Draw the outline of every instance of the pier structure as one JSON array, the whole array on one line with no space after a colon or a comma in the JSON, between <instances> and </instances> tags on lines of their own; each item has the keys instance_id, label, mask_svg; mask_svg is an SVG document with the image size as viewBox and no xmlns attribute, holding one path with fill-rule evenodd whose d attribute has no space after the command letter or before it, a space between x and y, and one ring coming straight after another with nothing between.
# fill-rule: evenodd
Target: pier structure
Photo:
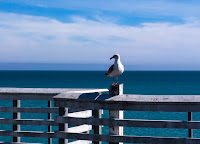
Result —
<instances>
[{"instance_id":1,"label":"pier structure","mask_svg":"<svg viewBox=\"0 0 200 144\"><path fill-rule=\"evenodd\" d=\"M11 125L13 130L0 130L0 136L8 137L12 137L12 142L0 142L1 143L26 143L21 140L22 137L41 138L46 138L49 144L55 143L62 144L102 144L102 142L107 142L110 144L133 143L165 144L193 144L200 143L200 138L193 138L193 129L200 129L200 121L192 121L192 112L200 112L200 95L148 95L126 94L123 93L123 84L118 84L116 85L111 85L109 91L106 89L59 89L37 88L0 88L0 99L1 101L5 100L12 101L12 106L0 107L0 112L8 113L12 113L12 118L0 118L0 125ZM146 136L124 135L124 127L155 128L159 128L164 129L168 128L173 129L186 129L188 137L170 137ZM124 119L123 115L124 111L131 111L164 112L185 112L188 116L188 120L157 120L135 119ZM46 107L21 106L21 101L43 101L47 103ZM36 117L33 119L22 119L20 115L23 113L37 113L46 114L46 119L40 119ZM45 131L23 131L21 128L22 125L41 126L46 126ZM102 127L107 126L109 133L107 134L102 133ZM102 117L102 113L104 110L108 110L109 116L107 117ZM53 126L57 127L57 130L53 131ZM54 143L54 139L58 141Z\"/></svg>"}]
</instances>

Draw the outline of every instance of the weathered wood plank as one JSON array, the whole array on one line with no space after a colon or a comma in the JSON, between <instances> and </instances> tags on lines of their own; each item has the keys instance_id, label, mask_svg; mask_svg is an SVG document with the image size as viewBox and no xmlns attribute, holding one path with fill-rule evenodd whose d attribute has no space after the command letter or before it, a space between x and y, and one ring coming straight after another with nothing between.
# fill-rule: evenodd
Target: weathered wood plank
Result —
<instances>
[{"instance_id":1,"label":"weathered wood plank","mask_svg":"<svg viewBox=\"0 0 200 144\"><path fill-rule=\"evenodd\" d=\"M41 143L33 143L21 142L0 142L0 144L43 144Z\"/></svg>"},{"instance_id":2,"label":"weathered wood plank","mask_svg":"<svg viewBox=\"0 0 200 144\"><path fill-rule=\"evenodd\" d=\"M35 119L6 119L0 118L0 124L15 125L42 125L51 126L49 125L53 126L57 126L59 125L55 122L53 121L55 120L51 120Z\"/></svg>"},{"instance_id":3,"label":"weathered wood plank","mask_svg":"<svg viewBox=\"0 0 200 144\"><path fill-rule=\"evenodd\" d=\"M73 139L84 140L99 141L112 142L116 142L133 143L143 143L160 144L195 144L200 143L200 139L195 138L191 139L189 138L185 138L167 137L154 137L136 136L118 136L102 135L90 134L76 133L72 133L56 132L58 137Z\"/></svg>"},{"instance_id":4,"label":"weathered wood plank","mask_svg":"<svg viewBox=\"0 0 200 144\"><path fill-rule=\"evenodd\" d=\"M123 127L122 126L118 126L110 124L109 127L109 135L118 135L123 136ZM109 111L109 120L114 120L115 122L115 119L121 119L122 121L123 117L123 111ZM123 144L121 143L108 143L111 144Z\"/></svg>"},{"instance_id":5,"label":"weathered wood plank","mask_svg":"<svg viewBox=\"0 0 200 144\"><path fill-rule=\"evenodd\" d=\"M35 100L44 101L48 101L53 100L53 96L55 96L55 94L51 94L35 93L23 93L25 94L21 93L20 94L16 93L15 94L9 93L0 93L0 100Z\"/></svg>"},{"instance_id":6,"label":"weathered wood plank","mask_svg":"<svg viewBox=\"0 0 200 144\"><path fill-rule=\"evenodd\" d=\"M192 138L193 136L193 130L192 129L188 129L188 138ZM188 121L192 121L192 112L188 112Z\"/></svg>"},{"instance_id":7,"label":"weathered wood plank","mask_svg":"<svg viewBox=\"0 0 200 144\"><path fill-rule=\"evenodd\" d=\"M68 144L91 144L93 142L89 141L79 140L71 142Z\"/></svg>"},{"instance_id":8,"label":"weathered wood plank","mask_svg":"<svg viewBox=\"0 0 200 144\"><path fill-rule=\"evenodd\" d=\"M102 114L103 110L100 110L96 109L98 110L93 110L92 113L93 117L96 118L102 118ZM102 134L102 126L100 125L96 125L98 126L93 125L92 127L94 131L94 134ZM100 141L95 141L92 143L97 144L102 144L102 142Z\"/></svg>"},{"instance_id":9,"label":"weathered wood plank","mask_svg":"<svg viewBox=\"0 0 200 144\"><path fill-rule=\"evenodd\" d=\"M38 132L32 131L19 131L21 132L14 131L16 132L10 131L2 131L1 129L0 134L0 136L4 136L15 137L31 137L46 138L57 138L55 134L56 133L50 132L52 133L44 132L40 132L36 131Z\"/></svg>"},{"instance_id":10,"label":"weathered wood plank","mask_svg":"<svg viewBox=\"0 0 200 144\"><path fill-rule=\"evenodd\" d=\"M72 108L74 109L68 109L68 112L71 113L76 112L85 111L87 109L76 109Z\"/></svg>"},{"instance_id":11,"label":"weathered wood plank","mask_svg":"<svg viewBox=\"0 0 200 144\"><path fill-rule=\"evenodd\" d=\"M154 111L173 112L200 112L200 103L196 102L183 102L185 103L179 102L175 102L171 103L167 102L135 102L107 101L80 101L57 99L55 99L55 106L58 107L62 107L77 108L94 110L95 109L116 110L138 111Z\"/></svg>"},{"instance_id":12,"label":"weathered wood plank","mask_svg":"<svg viewBox=\"0 0 200 144\"><path fill-rule=\"evenodd\" d=\"M49 121L52 120L52 113L48 113L48 119ZM52 108L52 101L48 101L48 108ZM48 132L52 132L52 126L50 124L48 127ZM48 144L52 144L52 138L48 138Z\"/></svg>"},{"instance_id":13,"label":"weathered wood plank","mask_svg":"<svg viewBox=\"0 0 200 144\"><path fill-rule=\"evenodd\" d=\"M39 88L0 88L0 100L35 100L48 101L53 100L52 97L57 95L61 93L91 93L96 92L103 93L109 91L106 89L51 89L45 88L47 89Z\"/></svg>"},{"instance_id":14,"label":"weathered wood plank","mask_svg":"<svg viewBox=\"0 0 200 144\"><path fill-rule=\"evenodd\" d=\"M13 100L13 107L15 107L19 108L21 106L20 102L21 104L20 100ZM13 114L13 120L20 119L20 113L18 112L14 113ZM13 131L20 131L20 125L18 124L13 124ZM13 137L13 142L20 142L21 140L21 138L19 137Z\"/></svg>"},{"instance_id":15,"label":"weathered wood plank","mask_svg":"<svg viewBox=\"0 0 200 144\"><path fill-rule=\"evenodd\" d=\"M170 102L168 103L175 102L182 102L180 103L190 102L199 103L200 101L200 95L141 95L127 94L123 94L125 95L120 95L113 97L108 98L107 100L110 101L118 101L135 102Z\"/></svg>"},{"instance_id":16,"label":"weathered wood plank","mask_svg":"<svg viewBox=\"0 0 200 144\"><path fill-rule=\"evenodd\" d=\"M68 108L60 108L59 106L59 116L63 117L68 116ZM59 131L62 131L67 132L68 130L68 123L65 123L57 125L59 126ZM68 143L68 139L64 138L65 139L59 138L59 144L67 144Z\"/></svg>"},{"instance_id":17,"label":"weathered wood plank","mask_svg":"<svg viewBox=\"0 0 200 144\"><path fill-rule=\"evenodd\" d=\"M0 88L0 93L10 93L14 94L19 93L17 94L22 93L32 93L36 94L34 93L47 94L57 94L67 92L79 91L90 90L95 90L99 91L102 89L93 89L81 88L83 89L75 88Z\"/></svg>"},{"instance_id":18,"label":"weathered wood plank","mask_svg":"<svg viewBox=\"0 0 200 144\"><path fill-rule=\"evenodd\" d=\"M103 93L108 92L108 89L91 89L85 90L87 89L83 90L85 89L81 90L74 90L66 92L68 93Z\"/></svg>"},{"instance_id":19,"label":"weathered wood plank","mask_svg":"<svg viewBox=\"0 0 200 144\"><path fill-rule=\"evenodd\" d=\"M62 93L57 95L53 97L54 99L63 100L69 100L84 101L93 101L97 99L95 98L97 98L101 95L103 94L97 92L95 93Z\"/></svg>"},{"instance_id":20,"label":"weathered wood plank","mask_svg":"<svg viewBox=\"0 0 200 144\"><path fill-rule=\"evenodd\" d=\"M7 112L14 113L18 112L23 113L58 113L58 109L57 107L51 108L44 108L30 107L0 107L0 112Z\"/></svg>"},{"instance_id":21,"label":"weathered wood plank","mask_svg":"<svg viewBox=\"0 0 200 144\"><path fill-rule=\"evenodd\" d=\"M55 101L55 105L59 107L79 108L86 109L93 109L91 110L97 109L118 110L122 110L143 111L158 111L179 112L200 112L200 96L198 95L177 95L165 96L159 95L155 96L149 95L148 96L142 95L128 95L116 96L112 97L108 95L102 95L101 94L100 99L95 100L95 98L100 95L98 93L88 94L72 93L69 93L65 94L61 94L54 97ZM144 100L142 101L143 96Z\"/></svg>"},{"instance_id":22,"label":"weathered wood plank","mask_svg":"<svg viewBox=\"0 0 200 144\"><path fill-rule=\"evenodd\" d=\"M134 127L138 127L157 128L169 128L186 129L200 129L200 122L198 121L187 121L169 120L153 120L135 119L123 119L125 120L119 119L115 119L97 118L76 118L68 117L62 118L64 117L57 116L54 120L58 123L68 123L73 126L74 125L88 124L89 125L98 125L111 126L115 126Z\"/></svg>"},{"instance_id":23,"label":"weathered wood plank","mask_svg":"<svg viewBox=\"0 0 200 144\"><path fill-rule=\"evenodd\" d=\"M120 95L123 95L123 83L117 83L119 84L111 85L110 84L109 95L115 96L118 95L122 96Z\"/></svg>"},{"instance_id":24,"label":"weathered wood plank","mask_svg":"<svg viewBox=\"0 0 200 144\"><path fill-rule=\"evenodd\" d=\"M105 94L101 94L100 99L97 99L97 101L106 101L127 102L129 103L142 102L146 103L151 102L164 102L172 103L176 102L183 103L200 103L200 95L130 95L132 94L117 95L113 97L112 95ZM83 101L91 101L95 100L95 94L98 95L98 93L62 93L60 94L55 96L54 98L59 100L60 99L70 100Z\"/></svg>"},{"instance_id":25,"label":"weathered wood plank","mask_svg":"<svg viewBox=\"0 0 200 144\"><path fill-rule=\"evenodd\" d=\"M81 126L77 126L68 128L68 132L71 133L80 133L87 132L91 130L92 130L92 126L90 125L79 125Z\"/></svg>"},{"instance_id":26,"label":"weathered wood plank","mask_svg":"<svg viewBox=\"0 0 200 144\"><path fill-rule=\"evenodd\" d=\"M0 88L0 95L3 94L8 94L6 93L15 94L23 94L21 93L26 94L52 94L56 95L62 93L68 93L66 92L73 93L89 93L98 92L103 93L108 91L108 89L98 89L82 88Z\"/></svg>"},{"instance_id":27,"label":"weathered wood plank","mask_svg":"<svg viewBox=\"0 0 200 144\"><path fill-rule=\"evenodd\" d=\"M90 110L85 110L87 111L82 111L70 113L68 115L69 117L73 117L82 118L80 117L84 118L87 118L92 116L92 111Z\"/></svg>"},{"instance_id":28,"label":"weathered wood plank","mask_svg":"<svg viewBox=\"0 0 200 144\"><path fill-rule=\"evenodd\" d=\"M123 84L117 84L115 85L111 85L109 90L109 94L114 97L114 96L119 95L123 95ZM109 135L118 135L123 136L123 127L115 126L110 125L109 128ZM123 111L115 110L109 110L109 119L123 119ZM123 143L117 142L109 142L109 144L121 144Z\"/></svg>"}]
</instances>

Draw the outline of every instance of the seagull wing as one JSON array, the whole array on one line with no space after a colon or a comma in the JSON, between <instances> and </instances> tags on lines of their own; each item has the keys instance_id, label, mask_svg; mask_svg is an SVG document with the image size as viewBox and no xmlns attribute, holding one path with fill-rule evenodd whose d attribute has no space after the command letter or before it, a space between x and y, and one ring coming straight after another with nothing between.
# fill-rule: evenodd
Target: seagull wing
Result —
<instances>
[{"instance_id":1,"label":"seagull wing","mask_svg":"<svg viewBox=\"0 0 200 144\"><path fill-rule=\"evenodd\" d=\"M108 70L105 74L105 75L109 75L114 69L114 63Z\"/></svg>"}]
</instances>

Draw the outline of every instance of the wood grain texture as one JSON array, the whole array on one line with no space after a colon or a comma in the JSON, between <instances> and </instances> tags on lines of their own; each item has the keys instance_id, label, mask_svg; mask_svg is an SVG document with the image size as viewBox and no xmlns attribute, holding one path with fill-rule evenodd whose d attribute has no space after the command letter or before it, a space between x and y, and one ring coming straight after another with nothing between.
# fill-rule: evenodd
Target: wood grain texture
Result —
<instances>
[{"instance_id":1,"label":"wood grain texture","mask_svg":"<svg viewBox=\"0 0 200 144\"><path fill-rule=\"evenodd\" d=\"M136 136L124 136L112 135L114 136L106 135L101 135L89 134L71 133L57 132L57 135L59 135L59 137L66 137L70 139L88 140L95 141L115 142L133 143L141 143L158 144L196 144L200 143L200 139L196 138L192 139L188 138L184 138L168 137L154 137Z\"/></svg>"},{"instance_id":2,"label":"wood grain texture","mask_svg":"<svg viewBox=\"0 0 200 144\"><path fill-rule=\"evenodd\" d=\"M200 122L198 121L190 121L172 120L153 120L135 119L116 119L98 118L76 118L68 117L62 118L64 117L57 116L54 120L58 123L68 123L72 125L80 125L85 124L98 126L99 125L110 126L114 126L133 127L137 127L156 128L166 128L183 129L200 129Z\"/></svg>"}]
</instances>

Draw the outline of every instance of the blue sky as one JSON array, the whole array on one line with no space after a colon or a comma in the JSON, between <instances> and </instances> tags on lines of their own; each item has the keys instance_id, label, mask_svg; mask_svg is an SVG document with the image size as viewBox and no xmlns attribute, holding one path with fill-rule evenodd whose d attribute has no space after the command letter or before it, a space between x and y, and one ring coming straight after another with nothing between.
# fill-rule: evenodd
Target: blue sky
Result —
<instances>
[{"instance_id":1,"label":"blue sky","mask_svg":"<svg viewBox=\"0 0 200 144\"><path fill-rule=\"evenodd\" d=\"M0 43L0 63L75 63L86 64L93 63L102 64L111 64L109 57L116 53L120 54L122 58L122 62L131 69L131 65L140 69L164 69L168 70L175 69L200 70L200 45L199 41L200 33L200 0L108 0L70 0L7 0L0 0Z\"/></svg>"}]
</instances>

